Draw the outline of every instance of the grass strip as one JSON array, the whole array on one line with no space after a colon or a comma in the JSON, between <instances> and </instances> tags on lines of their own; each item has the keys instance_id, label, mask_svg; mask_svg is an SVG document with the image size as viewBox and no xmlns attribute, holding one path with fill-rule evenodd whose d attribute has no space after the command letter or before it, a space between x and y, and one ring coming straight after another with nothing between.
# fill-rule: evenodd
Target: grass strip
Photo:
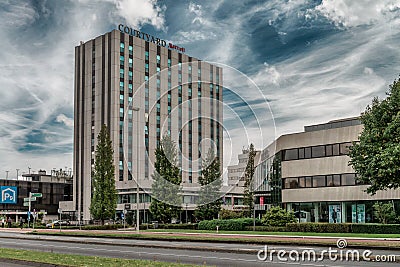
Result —
<instances>
[{"instance_id":1,"label":"grass strip","mask_svg":"<svg viewBox=\"0 0 400 267\"><path fill-rule=\"evenodd\" d=\"M154 234L141 234L119 233L101 233L79 232L31 232L28 234L44 235L67 236L87 237L110 238L132 239L147 240L170 241L181 241L216 242L222 243L223 242L249 244L264 244L291 245L307 245L330 246L336 246L336 239L298 239L286 238L279 239L266 236L264 237L243 237L231 236L233 237L225 236L202 236L194 235L186 236L170 234L164 234L160 235ZM372 247L379 248L396 249L400 248L400 242L366 241L348 240L348 247Z\"/></svg>"},{"instance_id":2,"label":"grass strip","mask_svg":"<svg viewBox=\"0 0 400 267\"><path fill-rule=\"evenodd\" d=\"M22 261L44 263L65 266L79 266L96 267L100 266L105 267L124 266L129 267L153 267L151 266L160 267L183 267L198 266L196 265L191 265L175 263L160 262L156 261L123 259L117 258L112 258L67 254L63 254L47 252L42 252L27 250L21 250L4 248L0 248L0 259L6 259Z\"/></svg>"}]
</instances>

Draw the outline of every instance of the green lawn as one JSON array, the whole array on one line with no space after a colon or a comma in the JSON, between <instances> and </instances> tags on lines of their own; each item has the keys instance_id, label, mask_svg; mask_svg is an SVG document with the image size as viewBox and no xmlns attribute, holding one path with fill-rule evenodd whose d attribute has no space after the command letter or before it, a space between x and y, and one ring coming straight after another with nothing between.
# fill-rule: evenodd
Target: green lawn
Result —
<instances>
[{"instance_id":1,"label":"green lawn","mask_svg":"<svg viewBox=\"0 0 400 267\"><path fill-rule=\"evenodd\" d=\"M142 267L165 267L169 266L174 267L195 266L197 265L188 265L176 263L170 263L153 261L143 260L132 260L116 258L97 257L65 254L52 253L48 252L41 252L25 250L8 249L4 248L0 248L0 259L9 259L52 264L66 266L80 266L95 267L99 266L106 267L123 266Z\"/></svg>"}]
</instances>

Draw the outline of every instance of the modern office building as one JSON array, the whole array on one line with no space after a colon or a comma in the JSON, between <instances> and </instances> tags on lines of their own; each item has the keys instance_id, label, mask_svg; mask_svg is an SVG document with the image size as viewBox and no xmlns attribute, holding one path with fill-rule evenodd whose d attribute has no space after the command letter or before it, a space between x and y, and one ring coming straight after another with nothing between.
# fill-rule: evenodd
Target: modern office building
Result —
<instances>
[{"instance_id":1,"label":"modern office building","mask_svg":"<svg viewBox=\"0 0 400 267\"><path fill-rule=\"evenodd\" d=\"M348 165L350 159L348 155L349 148L353 141L357 141L363 127L358 118L350 118L317 125L306 126L303 132L284 135L275 140L272 144L263 150L261 156L261 163L257 166L255 178L257 186L256 191L256 207L260 215L271 205L281 205L289 210L293 210L301 222L375 222L372 205L377 201L392 202L396 209L400 209L400 190L379 191L373 197L365 192L368 185L356 183L356 174L352 167Z\"/></svg>"},{"instance_id":2,"label":"modern office building","mask_svg":"<svg viewBox=\"0 0 400 267\"><path fill-rule=\"evenodd\" d=\"M37 197L36 200L31 202L31 211L42 212L45 220L56 219L58 216L59 201L72 201L72 178L71 173L63 170L55 170L48 174L43 169L37 173L23 174L19 179L0 179L1 196L0 211L0 217L11 217L13 221L18 221L19 217L27 218L28 206L24 205L24 198L29 198L29 193L41 193L43 197Z\"/></svg>"},{"instance_id":3,"label":"modern office building","mask_svg":"<svg viewBox=\"0 0 400 267\"><path fill-rule=\"evenodd\" d=\"M179 166L181 169L184 203L192 207L196 196L198 173L202 157L206 156L208 147L213 146L218 156L222 160L222 128L219 124L222 120L222 69L216 66L184 54L185 49L145 33L120 24L117 29L80 44L75 49L75 87L74 142L74 199L73 203L63 203L64 208L82 213L82 220L90 220L89 209L92 191L91 173L94 166L97 136L103 124L108 126L114 150L115 180L119 197L117 210L122 211L125 207L136 210L136 177L138 177L140 190L139 205L141 216L147 218L145 211L149 208L155 149L164 134L170 134L177 145Z\"/></svg>"}]
</instances>

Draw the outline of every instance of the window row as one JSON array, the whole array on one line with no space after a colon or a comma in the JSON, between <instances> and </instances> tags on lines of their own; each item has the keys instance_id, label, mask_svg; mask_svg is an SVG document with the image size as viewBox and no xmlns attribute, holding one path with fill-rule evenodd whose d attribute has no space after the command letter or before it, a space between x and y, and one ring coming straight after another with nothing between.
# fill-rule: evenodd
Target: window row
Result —
<instances>
[{"instance_id":1,"label":"window row","mask_svg":"<svg viewBox=\"0 0 400 267\"><path fill-rule=\"evenodd\" d=\"M347 173L345 174L337 174L325 175L309 176L301 177L287 178L283 179L283 189L287 189L299 188L326 187L345 186L360 185L363 183L358 182L356 178L356 173Z\"/></svg>"},{"instance_id":2,"label":"window row","mask_svg":"<svg viewBox=\"0 0 400 267\"><path fill-rule=\"evenodd\" d=\"M287 149L282 151L282 157L283 161L294 160L305 159L325 157L345 155L349 155L349 147L353 144L350 142L341 143L324 145L305 147L299 148Z\"/></svg>"}]
</instances>

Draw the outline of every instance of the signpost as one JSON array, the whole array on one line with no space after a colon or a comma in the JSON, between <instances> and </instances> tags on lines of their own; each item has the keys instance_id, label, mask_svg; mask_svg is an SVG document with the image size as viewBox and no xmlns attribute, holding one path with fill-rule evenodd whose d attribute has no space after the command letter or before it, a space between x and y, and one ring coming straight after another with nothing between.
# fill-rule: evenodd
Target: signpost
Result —
<instances>
[{"instance_id":1,"label":"signpost","mask_svg":"<svg viewBox=\"0 0 400 267\"><path fill-rule=\"evenodd\" d=\"M58 212L60 216L59 222L60 228L60 233L61 231L61 219L62 215L61 217L62 213L62 208L61 210L59 207Z\"/></svg>"},{"instance_id":2,"label":"signpost","mask_svg":"<svg viewBox=\"0 0 400 267\"><path fill-rule=\"evenodd\" d=\"M24 199L24 206L28 206L29 208L27 213L28 219L27 217L28 223L28 229L30 226L30 217L31 213L32 201L36 201L37 199L42 197L42 193L34 193L30 192L29 195L29 197L25 198ZM36 216L36 212L34 209L34 213L33 228L34 230L34 221Z\"/></svg>"}]
</instances>

